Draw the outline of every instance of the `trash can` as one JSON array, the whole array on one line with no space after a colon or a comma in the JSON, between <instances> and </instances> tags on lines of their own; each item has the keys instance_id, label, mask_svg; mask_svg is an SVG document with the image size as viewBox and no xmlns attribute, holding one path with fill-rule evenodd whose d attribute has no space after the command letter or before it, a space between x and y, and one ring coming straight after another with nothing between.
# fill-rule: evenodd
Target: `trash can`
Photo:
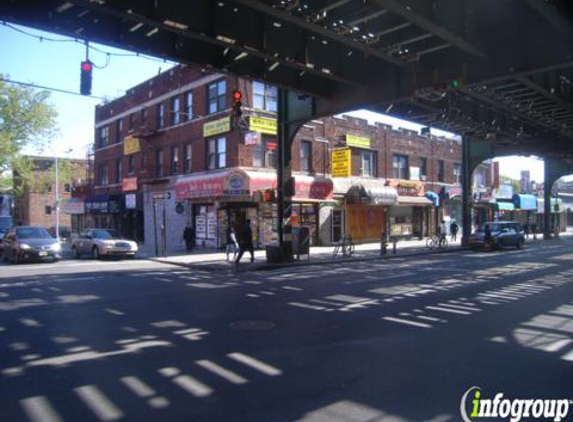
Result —
<instances>
[{"instance_id":1,"label":"trash can","mask_svg":"<svg viewBox=\"0 0 573 422\"><path fill-rule=\"evenodd\" d=\"M276 244L270 244L266 245L265 249L266 251L266 257L267 263L278 263L282 262L282 256L280 246L277 242Z\"/></svg>"}]
</instances>

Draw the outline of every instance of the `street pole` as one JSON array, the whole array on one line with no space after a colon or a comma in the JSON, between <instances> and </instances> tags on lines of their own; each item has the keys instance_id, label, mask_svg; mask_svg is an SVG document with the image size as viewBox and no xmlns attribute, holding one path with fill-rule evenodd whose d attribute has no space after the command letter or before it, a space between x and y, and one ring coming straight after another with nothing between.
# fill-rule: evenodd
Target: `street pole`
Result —
<instances>
[{"instance_id":1,"label":"street pole","mask_svg":"<svg viewBox=\"0 0 573 422\"><path fill-rule=\"evenodd\" d=\"M58 161L57 152L54 158L55 158L55 194L56 216L56 238L59 242L59 190L58 169Z\"/></svg>"}]
</instances>

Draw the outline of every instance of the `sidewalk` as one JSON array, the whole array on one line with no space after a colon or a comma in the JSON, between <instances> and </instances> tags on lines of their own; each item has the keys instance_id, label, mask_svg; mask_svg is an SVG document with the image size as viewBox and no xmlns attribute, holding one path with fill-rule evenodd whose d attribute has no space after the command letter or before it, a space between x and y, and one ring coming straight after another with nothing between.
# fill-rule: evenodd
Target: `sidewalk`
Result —
<instances>
[{"instance_id":1,"label":"sidewalk","mask_svg":"<svg viewBox=\"0 0 573 422\"><path fill-rule=\"evenodd\" d=\"M369 243L356 245L355 250L351 258L343 258L340 254L333 258L334 246L314 246L310 248L310 255L302 255L300 259L290 263L266 264L266 250L255 250L255 263L250 263L250 256L247 252L243 257L239 266L227 261L224 251L216 251L210 248L195 247L191 253L187 252L182 248L180 250L168 251L168 256L156 256L153 249L142 247L138 253L139 258L191 268L203 271L227 270L232 269L255 271L293 266L322 264L364 260L383 259L434 253L445 253L461 250L459 235L457 242L450 242L446 249L430 249L426 247L426 239L420 240L408 240L396 242L396 251L394 255L392 243L388 244L387 255L380 255L380 243Z\"/></svg>"}]
</instances>

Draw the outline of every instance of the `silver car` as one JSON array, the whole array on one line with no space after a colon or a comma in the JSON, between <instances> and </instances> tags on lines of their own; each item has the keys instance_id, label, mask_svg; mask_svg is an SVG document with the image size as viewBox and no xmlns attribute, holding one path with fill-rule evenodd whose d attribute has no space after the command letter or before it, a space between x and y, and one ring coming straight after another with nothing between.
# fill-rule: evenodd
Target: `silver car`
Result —
<instances>
[{"instance_id":1,"label":"silver car","mask_svg":"<svg viewBox=\"0 0 573 422\"><path fill-rule=\"evenodd\" d=\"M114 230L106 229L90 229L83 233L72 242L72 253L74 258L78 259L83 255L90 255L95 259L99 259L104 256L124 256L133 258L138 249L137 243L123 238Z\"/></svg>"}]
</instances>

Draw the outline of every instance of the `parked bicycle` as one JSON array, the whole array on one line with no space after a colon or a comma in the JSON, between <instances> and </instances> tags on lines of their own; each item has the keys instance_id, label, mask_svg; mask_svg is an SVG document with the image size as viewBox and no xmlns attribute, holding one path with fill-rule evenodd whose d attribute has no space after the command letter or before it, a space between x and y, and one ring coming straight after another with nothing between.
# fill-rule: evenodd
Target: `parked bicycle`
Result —
<instances>
[{"instance_id":1,"label":"parked bicycle","mask_svg":"<svg viewBox=\"0 0 573 422\"><path fill-rule=\"evenodd\" d=\"M427 238L426 243L426 247L431 248L429 249L439 248L437 249L446 248L448 245L448 241L446 237L444 236L437 235L433 235L433 236Z\"/></svg>"},{"instance_id":2,"label":"parked bicycle","mask_svg":"<svg viewBox=\"0 0 573 422\"><path fill-rule=\"evenodd\" d=\"M347 257L350 258L355 250L355 246L350 235L344 235L341 241L337 242L334 249L333 254L333 258L336 258L339 253L341 254L343 258Z\"/></svg>"}]
</instances>

